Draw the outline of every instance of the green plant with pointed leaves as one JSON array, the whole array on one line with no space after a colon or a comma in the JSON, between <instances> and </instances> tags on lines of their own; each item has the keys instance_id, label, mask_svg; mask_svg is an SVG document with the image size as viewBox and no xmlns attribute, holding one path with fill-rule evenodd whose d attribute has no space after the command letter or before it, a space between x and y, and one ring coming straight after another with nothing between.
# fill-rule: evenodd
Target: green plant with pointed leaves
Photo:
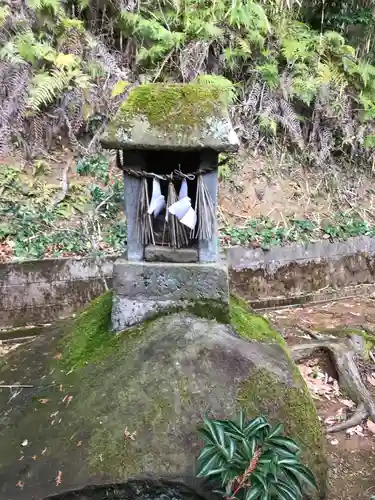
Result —
<instances>
[{"instance_id":1,"label":"green plant with pointed leaves","mask_svg":"<svg viewBox=\"0 0 375 500\"><path fill-rule=\"evenodd\" d=\"M305 489L316 490L317 486L314 476L310 470L301 463L299 446L291 439L283 435L283 424L271 426L265 417L261 416L247 421L241 411L237 421L204 419L204 425L198 430L205 443L198 457L198 477L205 477L215 484L220 484L219 493L230 500L302 500Z\"/></svg>"}]
</instances>

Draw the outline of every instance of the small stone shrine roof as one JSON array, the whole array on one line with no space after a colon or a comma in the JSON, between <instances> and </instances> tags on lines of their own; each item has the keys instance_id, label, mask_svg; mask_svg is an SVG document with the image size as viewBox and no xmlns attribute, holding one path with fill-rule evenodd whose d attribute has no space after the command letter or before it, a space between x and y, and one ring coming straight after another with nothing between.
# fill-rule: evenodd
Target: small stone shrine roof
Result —
<instances>
[{"instance_id":1,"label":"small stone shrine roof","mask_svg":"<svg viewBox=\"0 0 375 500\"><path fill-rule=\"evenodd\" d=\"M193 150L210 149L219 152L231 152L238 150L239 142L230 120L226 102L222 91L213 85L192 83L186 84L161 84L144 84L133 89L116 114L110 121L101 138L102 147L109 149L182 150L188 151Z\"/></svg>"}]
</instances>

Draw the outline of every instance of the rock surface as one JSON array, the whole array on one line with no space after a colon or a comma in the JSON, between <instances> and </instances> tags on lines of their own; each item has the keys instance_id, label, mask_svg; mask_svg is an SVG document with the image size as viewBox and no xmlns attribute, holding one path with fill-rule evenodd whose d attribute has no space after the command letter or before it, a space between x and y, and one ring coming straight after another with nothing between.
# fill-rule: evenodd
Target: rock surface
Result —
<instances>
[{"instance_id":1,"label":"rock surface","mask_svg":"<svg viewBox=\"0 0 375 500\"><path fill-rule=\"evenodd\" d=\"M307 461L317 474L320 485L324 484L325 466L322 454L321 433L314 406L283 347L279 345L250 342L236 334L232 327L184 313L161 317L117 336L109 335L106 329L109 324L111 299L102 298L81 315L68 337L63 333L71 327L64 325L49 336L44 336L10 354L0 368L0 378L7 384L19 382L34 386L18 393L0 390L0 427L1 443L0 466L0 498L6 500L44 499L47 495L88 485L148 475L164 476L194 476L195 460L200 446L195 429L205 414L219 418L233 418L241 405L250 417L266 411L272 421L285 421L286 429L303 446ZM99 343L95 346L95 335Z\"/></svg>"}]
</instances>

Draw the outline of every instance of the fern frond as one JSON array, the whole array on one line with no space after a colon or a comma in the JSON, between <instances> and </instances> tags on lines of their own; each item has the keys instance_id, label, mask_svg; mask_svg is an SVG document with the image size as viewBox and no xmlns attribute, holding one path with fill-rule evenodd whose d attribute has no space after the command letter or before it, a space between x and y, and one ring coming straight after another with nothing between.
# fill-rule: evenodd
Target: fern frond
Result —
<instances>
[{"instance_id":1,"label":"fern frond","mask_svg":"<svg viewBox=\"0 0 375 500\"><path fill-rule=\"evenodd\" d=\"M300 75L293 77L292 82L291 92L291 96L297 97L303 102L307 105L310 106L314 98L316 97L320 83L318 78L310 77L307 73L301 77Z\"/></svg>"},{"instance_id":2,"label":"fern frond","mask_svg":"<svg viewBox=\"0 0 375 500\"><path fill-rule=\"evenodd\" d=\"M19 52L18 48L15 44L14 41L10 40L0 49L0 61L7 61L13 65L23 64L27 64L27 63L21 56Z\"/></svg>"},{"instance_id":3,"label":"fern frond","mask_svg":"<svg viewBox=\"0 0 375 500\"><path fill-rule=\"evenodd\" d=\"M235 101L237 94L235 85L229 80L223 76L217 75L201 74L194 80L198 83L206 85L211 85L215 86L223 92L224 97L228 103L232 103Z\"/></svg>"},{"instance_id":4,"label":"fern frond","mask_svg":"<svg viewBox=\"0 0 375 500\"><path fill-rule=\"evenodd\" d=\"M237 29L246 28L246 29L257 28L264 32L270 32L271 28L266 14L262 6L250 0L244 2L241 0L234 0L231 4L226 16L231 26Z\"/></svg>"},{"instance_id":5,"label":"fern frond","mask_svg":"<svg viewBox=\"0 0 375 500\"><path fill-rule=\"evenodd\" d=\"M236 43L243 53L246 54L250 55L252 52L250 45L250 43L245 39L241 38L237 38L236 41Z\"/></svg>"},{"instance_id":6,"label":"fern frond","mask_svg":"<svg viewBox=\"0 0 375 500\"><path fill-rule=\"evenodd\" d=\"M343 36L337 32L332 31L328 31L323 34L323 43L328 47L339 47L344 45L345 44L345 40Z\"/></svg>"},{"instance_id":7,"label":"fern frond","mask_svg":"<svg viewBox=\"0 0 375 500\"><path fill-rule=\"evenodd\" d=\"M61 7L60 2L60 0L28 0L28 6L36 11L48 11L54 14L55 15L57 14Z\"/></svg>"},{"instance_id":8,"label":"fern frond","mask_svg":"<svg viewBox=\"0 0 375 500\"><path fill-rule=\"evenodd\" d=\"M317 69L317 74L319 81L322 85L332 85L336 87L343 87L347 85L347 82L344 75L340 71L334 64L328 62L326 63L319 63Z\"/></svg>"},{"instance_id":9,"label":"fern frond","mask_svg":"<svg viewBox=\"0 0 375 500\"><path fill-rule=\"evenodd\" d=\"M270 89L273 89L279 86L280 80L278 68L277 64L275 62L271 62L268 64L266 64L259 66L256 67L256 70L260 72L262 79L267 85Z\"/></svg>"},{"instance_id":10,"label":"fern frond","mask_svg":"<svg viewBox=\"0 0 375 500\"><path fill-rule=\"evenodd\" d=\"M368 86L371 80L374 81L375 79L375 66L372 65L364 61L360 61L357 65L354 71L359 75L365 87Z\"/></svg>"},{"instance_id":11,"label":"fern frond","mask_svg":"<svg viewBox=\"0 0 375 500\"><path fill-rule=\"evenodd\" d=\"M10 9L8 5L3 5L5 6L0 6L0 28L4 25L7 19L10 14Z\"/></svg>"},{"instance_id":12,"label":"fern frond","mask_svg":"<svg viewBox=\"0 0 375 500\"><path fill-rule=\"evenodd\" d=\"M31 83L31 87L29 93L30 95L26 105L32 110L36 111L51 104L69 83L69 77L65 71L59 69L55 69L48 73L43 72L34 76Z\"/></svg>"}]
</instances>

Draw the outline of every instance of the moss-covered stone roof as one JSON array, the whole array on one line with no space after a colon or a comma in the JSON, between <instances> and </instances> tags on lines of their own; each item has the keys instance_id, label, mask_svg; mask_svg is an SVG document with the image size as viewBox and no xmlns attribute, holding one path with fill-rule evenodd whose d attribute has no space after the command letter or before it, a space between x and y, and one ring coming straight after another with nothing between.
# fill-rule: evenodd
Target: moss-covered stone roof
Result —
<instances>
[{"instance_id":1,"label":"moss-covered stone roof","mask_svg":"<svg viewBox=\"0 0 375 500\"><path fill-rule=\"evenodd\" d=\"M144 84L133 89L116 114L109 123L101 138L102 146L109 149L151 149L194 150L208 148L221 152L226 151L234 151L238 149L239 142L230 120L223 92L215 86L198 84Z\"/></svg>"}]
</instances>

